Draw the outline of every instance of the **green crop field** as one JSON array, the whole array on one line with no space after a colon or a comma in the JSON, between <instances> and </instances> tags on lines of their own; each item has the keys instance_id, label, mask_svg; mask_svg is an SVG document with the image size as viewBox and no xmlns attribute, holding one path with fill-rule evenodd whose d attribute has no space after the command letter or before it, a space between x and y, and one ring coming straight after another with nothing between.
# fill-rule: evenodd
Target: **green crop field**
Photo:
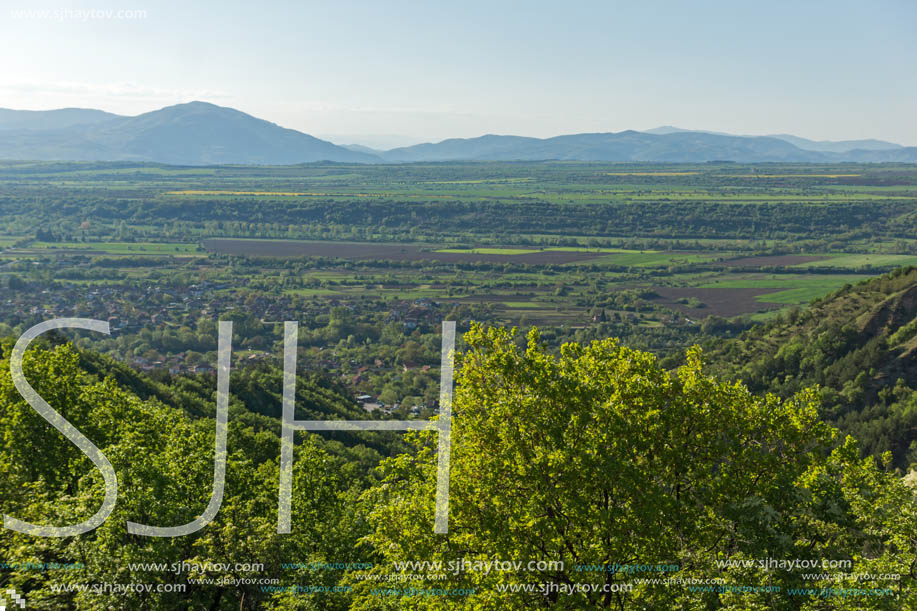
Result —
<instances>
[{"instance_id":1,"label":"green crop field","mask_svg":"<svg viewBox=\"0 0 917 611\"><path fill-rule=\"evenodd\" d=\"M574 265L601 264L620 266L650 267L698 263L718 258L715 254L685 253L678 253L651 251L642 252L636 251L621 251L614 254L606 255L593 259L571 263Z\"/></svg>"},{"instance_id":2,"label":"green crop field","mask_svg":"<svg viewBox=\"0 0 917 611\"><path fill-rule=\"evenodd\" d=\"M430 300L463 316L571 330L611 324L609 332L654 349L687 345L696 333L692 324L709 316L756 317L827 294L844 285L917 260L913 215L917 200L917 167L899 166L807 164L723 165L544 163L418 164L393 167L337 164L271 167L180 168L150 164L23 164L0 162L0 177L10 178L7 197L18 207L0 223L3 276L30 278L64 287L203 285L211 293L243 310L283 297L300 308L326 310L329 303L345 304L359 320L399 302ZM165 303L194 303L172 295L161 299ZM389 315L389 324L410 315L406 311ZM79 202L79 216L67 207Z\"/></svg>"},{"instance_id":3,"label":"green crop field","mask_svg":"<svg viewBox=\"0 0 917 611\"><path fill-rule=\"evenodd\" d=\"M188 256L201 256L196 244L182 243L128 242L46 242L36 241L28 245L29 251L81 250L102 252L107 254L120 255L165 255Z\"/></svg>"},{"instance_id":4,"label":"green crop field","mask_svg":"<svg viewBox=\"0 0 917 611\"><path fill-rule=\"evenodd\" d=\"M889 254L877 254L867 253L865 254L834 254L825 260L798 264L793 267L841 267L852 269L863 267L876 267L917 265L917 256Z\"/></svg>"},{"instance_id":5,"label":"green crop field","mask_svg":"<svg viewBox=\"0 0 917 611\"><path fill-rule=\"evenodd\" d=\"M812 274L764 274L754 273L748 274L723 276L713 281L707 281L700 285L701 288L777 288L781 289L811 287L829 291L849 283L854 284L871 276L866 275L846 274L828 274L824 275Z\"/></svg>"},{"instance_id":6,"label":"green crop field","mask_svg":"<svg viewBox=\"0 0 917 611\"><path fill-rule=\"evenodd\" d=\"M505 248L490 247L488 248L448 248L435 250L435 252L440 253L469 254L479 254L514 255L534 253L540 251L536 249Z\"/></svg>"}]
</instances>

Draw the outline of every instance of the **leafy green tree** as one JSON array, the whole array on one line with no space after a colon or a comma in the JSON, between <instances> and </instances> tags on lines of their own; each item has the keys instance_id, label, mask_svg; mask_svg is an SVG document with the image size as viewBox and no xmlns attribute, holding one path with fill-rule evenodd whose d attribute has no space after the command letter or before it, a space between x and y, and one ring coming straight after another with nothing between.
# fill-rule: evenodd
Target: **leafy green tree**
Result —
<instances>
[{"instance_id":1,"label":"leafy green tree","mask_svg":"<svg viewBox=\"0 0 917 611\"><path fill-rule=\"evenodd\" d=\"M692 349L675 376L660 368L652 355L622 347L613 340L564 345L556 357L546 352L534 330L522 349L507 330L474 326L464 339L471 349L462 357L454 405L449 535L432 534L436 472L435 434L414 434L415 455L400 455L382 463L383 481L364 494L374 531L364 541L387 559L374 572L396 572L391 563L408 560L550 560L564 563L544 570L465 572L411 584L415 588L473 588L471 596L401 597L398 608L565 609L605 608L762 609L827 608L823 599L789 593L789 588L808 587L797 573L720 567L717 560L821 557L850 560L857 567L877 567L904 575L894 596L856 598L861 608L901 609L916 602L907 588L914 555L915 500L913 493L868 460L859 461L853 440L829 455L836 432L818 419L816 394L810 389L786 400L751 395L741 384L719 382L703 373L699 349ZM777 586L777 592L744 593L689 590L687 586L641 584L615 565L678 565L678 579L722 579L730 586ZM356 609L381 609L372 581L354 580ZM598 591L568 595L538 589L544 584L590 584ZM576 570L584 565L602 565L609 570Z\"/></svg>"},{"instance_id":2,"label":"leafy green tree","mask_svg":"<svg viewBox=\"0 0 917 611\"><path fill-rule=\"evenodd\" d=\"M36 391L100 448L112 463L119 481L119 500L109 519L90 533L70 538L41 538L4 529L0 532L0 558L9 563L79 563L83 568L67 570L4 569L3 580L27 596L30 609L255 609L269 607L318 610L347 608L348 596L319 592L293 595L264 590L257 581L227 581L276 579L276 586L293 586L304 583L331 588L337 584L340 572L284 568L282 564L352 560L355 540L366 531L354 501L365 483L366 464L375 454L362 447L351 462L327 452L329 446L314 435L302 434L295 456L292 508L293 534L277 534L277 507L279 442L275 431L257 430L239 421L253 418L235 407L229 428L225 494L214 522L194 534L172 538L142 537L126 533L127 520L158 526L182 525L202 514L212 491L214 434L213 417L195 418L154 398L143 400L108 377L101 380L82 369L79 355L67 344L48 349L37 342L24 358L25 375ZM100 472L77 448L51 427L18 395L9 373L10 342L2 342L0 366L0 504L1 513L38 524L61 525L76 523L92 515L102 502L104 488ZM56 591L54 587L105 584L185 584L186 591L98 595L79 591ZM182 571L131 565L135 563L171 565L182 562L209 568ZM179 403L192 404L193 380L187 380L184 390L169 386ZM317 392L303 382L301 393ZM143 379L148 390L154 383Z\"/></svg>"}]
</instances>

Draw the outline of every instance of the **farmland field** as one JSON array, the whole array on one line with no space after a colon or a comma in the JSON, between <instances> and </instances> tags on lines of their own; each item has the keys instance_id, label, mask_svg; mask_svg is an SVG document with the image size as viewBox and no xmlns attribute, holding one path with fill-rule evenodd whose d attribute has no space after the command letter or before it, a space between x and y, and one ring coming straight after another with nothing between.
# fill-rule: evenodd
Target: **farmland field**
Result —
<instances>
[{"instance_id":1,"label":"farmland field","mask_svg":"<svg viewBox=\"0 0 917 611\"><path fill-rule=\"evenodd\" d=\"M39 254L43 251L59 251L65 253L77 253L124 255L160 255L193 256L199 254L197 244L182 243L154 242L49 242L34 241L25 248L14 251L20 254Z\"/></svg>"},{"instance_id":2,"label":"farmland field","mask_svg":"<svg viewBox=\"0 0 917 611\"><path fill-rule=\"evenodd\" d=\"M180 168L141 163L0 163L0 337L17 335L41 321L68 316L106 321L112 333L67 332L74 345L118 360L116 377L128 379L139 370L152 376L139 392L149 393L169 383L183 399L196 388L209 401L217 352L217 321L232 321L233 371L230 389L267 419L277 417L286 321L298 321L297 369L308 381L310 400L324 410L325 398L333 395L363 417L400 419L433 418L437 406L442 320L456 321L458 351L473 323L519 328L518 345L535 326L539 342L554 354L562 343L615 338L624 346L653 352L667 369L679 366L689 345L704 344L705 355L726 344L741 350L762 321L776 325L801 318L811 302L830 295L862 299L849 287L917 261L917 167L894 164L853 166L698 164L480 163L373 166L310 163L301 166ZM835 336L816 325L814 344L831 351L851 338L846 311L835 315ZM793 384L793 376L772 374L783 355L755 364L766 379ZM845 360L852 381L866 378L857 361ZM253 414L232 413L244 427ZM841 392L857 392L857 385L844 383ZM321 411L321 419L344 414Z\"/></svg>"},{"instance_id":3,"label":"farmland field","mask_svg":"<svg viewBox=\"0 0 917 611\"><path fill-rule=\"evenodd\" d=\"M327 311L331 304L347 304L361 320L399 301L429 300L472 317L553 328L559 336L612 334L660 352L695 341L698 322L712 316L746 320L800 304L895 267L917 263L917 168L908 165L710 164L469 163L368 166L310 164L301 166L184 168L130 163L0 164L0 176L7 184L0 227L0 277L24 276L53 291L69 287L136 287L199 284L221 298L209 308L261 304L263 321L277 319L275 300L289 300L310 311ZM170 312L193 311L192 298L172 296Z\"/></svg>"},{"instance_id":4,"label":"farmland field","mask_svg":"<svg viewBox=\"0 0 917 611\"><path fill-rule=\"evenodd\" d=\"M249 256L284 257L337 257L347 259L387 259L401 261L430 260L446 262L510 262L535 264L562 263L599 258L599 254L578 250L532 250L507 248L457 249L435 249L435 245L376 243L293 241L289 240L261 240L209 239L203 241L204 247L216 253Z\"/></svg>"},{"instance_id":5,"label":"farmland field","mask_svg":"<svg viewBox=\"0 0 917 611\"><path fill-rule=\"evenodd\" d=\"M822 260L798 263L797 267L842 267L847 269L860 267L881 266L900 266L917 265L917 256L905 255L867 253L869 254L833 254Z\"/></svg>"},{"instance_id":6,"label":"farmland field","mask_svg":"<svg viewBox=\"0 0 917 611\"><path fill-rule=\"evenodd\" d=\"M265 6L234 2L19 2L0 9L5 47L0 87L0 609L76 611L917 611L917 80L917 2L515 2L289 2Z\"/></svg>"},{"instance_id":7,"label":"farmland field","mask_svg":"<svg viewBox=\"0 0 917 611\"><path fill-rule=\"evenodd\" d=\"M755 268L773 266L799 266L801 267L813 262L819 262L829 258L830 255L813 256L809 255L781 255L779 256L768 256L746 257L725 260L723 264L732 267L748 267Z\"/></svg>"}]
</instances>

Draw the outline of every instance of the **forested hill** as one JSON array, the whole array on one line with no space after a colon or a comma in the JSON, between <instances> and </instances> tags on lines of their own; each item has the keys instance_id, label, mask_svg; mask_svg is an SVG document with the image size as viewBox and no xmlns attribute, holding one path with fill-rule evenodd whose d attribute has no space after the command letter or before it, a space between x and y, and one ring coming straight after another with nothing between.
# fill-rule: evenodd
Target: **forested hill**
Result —
<instances>
[{"instance_id":1,"label":"forested hill","mask_svg":"<svg viewBox=\"0 0 917 611\"><path fill-rule=\"evenodd\" d=\"M216 373L178 376L169 375L163 370L147 373L139 371L106 355L89 350L77 350L67 344L66 349L72 351L82 383L89 384L106 379L117 386L118 390L158 409L175 410L212 427L215 414ZM254 366L238 367L234 363L231 371L229 389L229 425L249 428L254 433L266 432L279 438L282 403L282 368L268 363L260 363ZM368 414L348 397L346 389L327 376L307 371L297 372L295 412L296 420L356 420L368 418ZM328 431L322 434L331 452L352 457L346 448L363 445L379 452L373 460L404 449L399 436L383 432ZM67 342L59 335L52 331L35 343L39 351L62 346ZM0 357L9 357L9 339L0 343Z\"/></svg>"},{"instance_id":2,"label":"forested hill","mask_svg":"<svg viewBox=\"0 0 917 611\"><path fill-rule=\"evenodd\" d=\"M214 376L148 377L46 334L23 357L24 374L37 393L97 445L117 480L117 499L103 523L76 537L39 537L9 528L0 529L3 586L25 595L29 609L300 609L308 611L442 610L442 599L415 592L458 591L452 609L736 609L824 609L823 589L843 578L766 568L753 559L809 556L844 560L851 576L840 583L846 588L883 588L881 596L838 598L838 611L913 609L917 499L902 479L871 459L861 460L855 440L846 440L829 454L836 431L819 421L814 392L786 401L759 397L703 374L699 351L691 349L686 364L672 377L651 354L630 349L610 339L586 345L565 344L556 355L533 328L522 347L514 331L474 324L466 335L456 374L450 457L448 535L433 532L438 464L436 434L411 434L390 445L389 459L362 445L324 440L309 432L298 435L292 468L291 532L278 532L280 476L277 412L282 384L276 366L238 369L230 379L231 398L223 495L214 496ZM103 471L29 406L15 387L9 361L14 338L0 341L0 514L43 526L75 525L90 519L102 502ZM613 600L599 589L609 582L608 558L635 558L687 583L768 584L768 591L742 590L742 606L724 604L718 593L644 582ZM298 381L298 418L357 417L357 408L333 386L305 376ZM523 571L453 569L470 551L478 558L555 558L561 562ZM178 537L139 536L128 531L128 522L165 527L193 523L219 497L219 510L207 526ZM537 590L550 581L589 585L569 594ZM102 590L105 584L147 584L151 589ZM414 562L429 563L431 573L416 571ZM367 440L386 441L381 430Z\"/></svg>"},{"instance_id":3,"label":"forested hill","mask_svg":"<svg viewBox=\"0 0 917 611\"><path fill-rule=\"evenodd\" d=\"M847 286L801 310L792 311L766 324L754 328L735 339L711 343L705 351L705 360L714 374L744 381L754 393L769 391L785 397L805 387L819 384L824 418L860 440L865 450L871 453L892 450L897 466L904 468L917 461L917 299L917 268L911 266L853 286Z\"/></svg>"},{"instance_id":4,"label":"forested hill","mask_svg":"<svg viewBox=\"0 0 917 611\"><path fill-rule=\"evenodd\" d=\"M171 376L162 371L146 374L108 356L88 350L80 350L79 355L81 369L97 379L111 378L120 386L143 400L154 399L171 408L185 412L194 418L212 419L215 414L216 374ZM235 367L231 370L229 390L230 394L229 415L230 421L257 431L266 431L279 436L282 405L282 367L260 362L257 366ZM295 411L296 420L357 420L369 418L368 414L350 398L348 390L327 375L301 370L297 372ZM352 458L348 449L357 446L366 446L386 456L405 449L399 435L387 432L365 432L329 431L321 434L321 438L331 442L329 451Z\"/></svg>"},{"instance_id":5,"label":"forested hill","mask_svg":"<svg viewBox=\"0 0 917 611\"><path fill-rule=\"evenodd\" d=\"M105 608L133 609L208 608L261 608L273 595L254 584L264 573L298 583L305 577L283 571L280 560L344 556L368 530L355 519L356 495L373 481L373 471L383 454L398 452L403 444L397 434L384 432L358 433L341 432L338 440L303 433L298 435L293 476L292 518L298 530L290 535L277 534L278 468L282 371L268 365L236 370L231 377L225 488L220 509L210 526L185 537L164 540L127 534L124 522L132 519L150 525L186 524L201 513L210 499L214 469L214 426L216 376L147 377L98 354L78 351L49 334L27 351L22 366L34 390L96 444L110 461L119 482L116 508L103 525L77 539L92 545L74 544L74 538L37 538L5 529L0 532L0 553L10 562L78 563L82 570L36 571L23 568L3 573L7 584L28 595L29 608L86 609L78 590L54 589L59 585L116 581L157 582L171 577L155 566L127 566L129 562L223 561L264 563L244 571L248 586L208 588L191 584L187 592L135 593L106 597ZM0 467L0 507L3 513L41 524L76 524L90 516L101 499L101 477L91 462L20 397L9 371L13 338L0 339ZM367 415L331 385L305 375L297 378L297 419L356 419ZM338 578L327 570L328 575L311 576L331 588Z\"/></svg>"}]
</instances>

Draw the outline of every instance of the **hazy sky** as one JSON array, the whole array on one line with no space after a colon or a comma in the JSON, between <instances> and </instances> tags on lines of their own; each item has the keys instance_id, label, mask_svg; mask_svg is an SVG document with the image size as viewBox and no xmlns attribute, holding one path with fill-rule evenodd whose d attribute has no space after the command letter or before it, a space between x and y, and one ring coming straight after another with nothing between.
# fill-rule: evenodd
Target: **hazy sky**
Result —
<instances>
[{"instance_id":1,"label":"hazy sky","mask_svg":"<svg viewBox=\"0 0 917 611\"><path fill-rule=\"evenodd\" d=\"M130 115L196 99L231 106L282 125L339 141L384 145L495 133L543 136L565 133L643 129L664 125L752 134L786 132L817 139L880 138L917 146L917 3L908 0L843 2L791 1L656 2L651 0L538 2L489 0L482 2L304 0L273 3L129 0L120 1L0 0L0 107L37 110L79 105ZM146 11L145 19L17 16L15 10Z\"/></svg>"}]
</instances>

